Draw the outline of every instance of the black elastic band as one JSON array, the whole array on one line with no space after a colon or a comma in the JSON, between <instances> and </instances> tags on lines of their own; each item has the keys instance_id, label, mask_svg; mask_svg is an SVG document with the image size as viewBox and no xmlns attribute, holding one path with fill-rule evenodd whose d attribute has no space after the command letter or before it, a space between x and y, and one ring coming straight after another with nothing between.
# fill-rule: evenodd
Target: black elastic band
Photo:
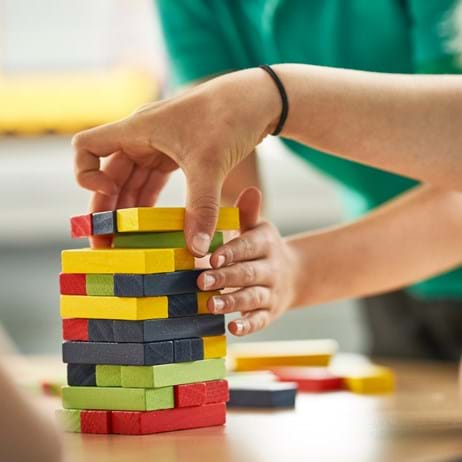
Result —
<instances>
[{"instance_id":1,"label":"black elastic band","mask_svg":"<svg viewBox=\"0 0 462 462\"><path fill-rule=\"evenodd\" d=\"M277 87L281 97L282 103L282 108L280 118L278 123L275 129L272 134L273 136L277 136L282 130L286 121L288 114L289 108L289 104L287 94L284 86L278 76L275 72L269 65L264 64L259 66L259 67L267 72L271 77L275 83Z\"/></svg>"}]
</instances>

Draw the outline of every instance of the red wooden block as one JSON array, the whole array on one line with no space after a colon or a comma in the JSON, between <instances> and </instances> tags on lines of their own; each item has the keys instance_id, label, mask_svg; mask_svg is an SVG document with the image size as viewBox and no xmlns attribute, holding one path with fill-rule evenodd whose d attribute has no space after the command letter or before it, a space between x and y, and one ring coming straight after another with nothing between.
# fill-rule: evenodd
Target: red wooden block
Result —
<instances>
[{"instance_id":1,"label":"red wooden block","mask_svg":"<svg viewBox=\"0 0 462 462\"><path fill-rule=\"evenodd\" d=\"M88 334L88 319L63 319L62 323L63 335L63 340L85 341L89 341Z\"/></svg>"},{"instance_id":2,"label":"red wooden block","mask_svg":"<svg viewBox=\"0 0 462 462\"><path fill-rule=\"evenodd\" d=\"M200 406L178 408L156 411L136 411L132 412L124 411L112 411L112 432L115 434L137 435L148 434L212 426L223 425L226 420L226 403L217 403L215 404L207 404Z\"/></svg>"},{"instance_id":3,"label":"red wooden block","mask_svg":"<svg viewBox=\"0 0 462 462\"><path fill-rule=\"evenodd\" d=\"M209 404L223 402L227 402L229 399L229 389L227 380L217 380L213 381L204 382L206 387L206 404Z\"/></svg>"},{"instance_id":4,"label":"red wooden block","mask_svg":"<svg viewBox=\"0 0 462 462\"><path fill-rule=\"evenodd\" d=\"M59 277L60 289L60 293L66 295L87 295L86 290L86 275L82 274L60 273Z\"/></svg>"},{"instance_id":5,"label":"red wooden block","mask_svg":"<svg viewBox=\"0 0 462 462\"><path fill-rule=\"evenodd\" d=\"M181 407L200 406L206 403L206 395L207 397L205 381L196 383L177 385L174 387L175 399L175 407Z\"/></svg>"},{"instance_id":6,"label":"red wooden block","mask_svg":"<svg viewBox=\"0 0 462 462\"><path fill-rule=\"evenodd\" d=\"M87 214L85 215L75 216L71 217L70 221L71 225L71 237L74 238L87 237L92 235L92 214Z\"/></svg>"},{"instance_id":7,"label":"red wooden block","mask_svg":"<svg viewBox=\"0 0 462 462\"><path fill-rule=\"evenodd\" d=\"M332 373L327 368L305 367L283 367L271 369L272 371L277 377L279 381L286 382L293 382L297 383L299 391L314 392L334 391L344 389L344 382L343 378Z\"/></svg>"},{"instance_id":8,"label":"red wooden block","mask_svg":"<svg viewBox=\"0 0 462 462\"><path fill-rule=\"evenodd\" d=\"M80 414L81 429L81 433L111 434L111 411L90 411L82 410Z\"/></svg>"}]
</instances>

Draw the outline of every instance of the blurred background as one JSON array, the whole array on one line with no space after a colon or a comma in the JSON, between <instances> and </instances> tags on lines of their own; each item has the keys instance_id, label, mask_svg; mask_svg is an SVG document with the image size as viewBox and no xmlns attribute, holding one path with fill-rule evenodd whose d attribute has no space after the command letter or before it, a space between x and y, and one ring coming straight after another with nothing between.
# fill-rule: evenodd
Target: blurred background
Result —
<instances>
[{"instance_id":1,"label":"blurred background","mask_svg":"<svg viewBox=\"0 0 462 462\"><path fill-rule=\"evenodd\" d=\"M7 337L6 345L26 353L60 353L61 336L58 303L58 274L60 270L60 250L85 245L85 241L71 241L68 228L69 216L85 212L89 195L76 185L73 177L70 141L73 132L126 115L143 103L169 94L169 68L152 0L0 0L0 129L4 133L0 138L0 318ZM308 166L291 155L275 139L262 143L259 155L266 158L262 165L268 217L286 234L327 226L342 220L340 208L329 182L314 172L307 172ZM335 338L343 351L362 351L367 340L354 302L347 301L292 312L262 332L246 340L276 339ZM183 206L185 189L182 174L177 172L162 195L160 205Z\"/></svg>"}]
</instances>

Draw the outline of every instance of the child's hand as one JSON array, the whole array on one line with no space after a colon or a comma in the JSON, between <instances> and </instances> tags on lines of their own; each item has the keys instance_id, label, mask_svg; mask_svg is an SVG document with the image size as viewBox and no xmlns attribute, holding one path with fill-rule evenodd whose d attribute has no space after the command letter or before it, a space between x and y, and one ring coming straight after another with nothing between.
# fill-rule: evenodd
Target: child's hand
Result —
<instances>
[{"instance_id":1,"label":"child's hand","mask_svg":"<svg viewBox=\"0 0 462 462\"><path fill-rule=\"evenodd\" d=\"M272 321L283 314L293 302L295 281L295 255L272 224L259 220L261 194L256 188L249 188L243 192L236 204L240 208L241 228L241 235L217 249L210 258L213 269L203 272L197 280L200 290L214 290L226 287L239 288L237 291L213 297L208 301L208 309L215 314L242 312L242 317L229 323L228 328L232 334L242 336L255 332L265 327Z\"/></svg>"}]
</instances>

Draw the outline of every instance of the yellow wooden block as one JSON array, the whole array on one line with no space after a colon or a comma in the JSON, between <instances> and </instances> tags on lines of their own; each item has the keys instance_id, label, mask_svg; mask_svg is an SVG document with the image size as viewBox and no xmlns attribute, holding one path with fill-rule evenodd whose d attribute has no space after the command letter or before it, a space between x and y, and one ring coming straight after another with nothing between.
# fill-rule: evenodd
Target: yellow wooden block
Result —
<instances>
[{"instance_id":1,"label":"yellow wooden block","mask_svg":"<svg viewBox=\"0 0 462 462\"><path fill-rule=\"evenodd\" d=\"M132 273L139 274L169 272L177 270L194 269L194 257L185 249L73 249L62 251L62 271L65 273L94 273L98 274L111 273Z\"/></svg>"},{"instance_id":2,"label":"yellow wooden block","mask_svg":"<svg viewBox=\"0 0 462 462\"><path fill-rule=\"evenodd\" d=\"M198 292L197 294L197 298L198 314L211 314L207 306L208 299L216 295L218 295L221 293L218 291L210 291L206 292Z\"/></svg>"},{"instance_id":3,"label":"yellow wooden block","mask_svg":"<svg viewBox=\"0 0 462 462\"><path fill-rule=\"evenodd\" d=\"M337 348L337 343L332 340L298 340L294 341L285 341L263 342L233 344L229 355L232 362L233 368L236 371L264 370L274 367L287 366L327 366L335 353Z\"/></svg>"},{"instance_id":4,"label":"yellow wooden block","mask_svg":"<svg viewBox=\"0 0 462 462\"><path fill-rule=\"evenodd\" d=\"M135 320L142 320L168 317L168 297L164 296L158 297L112 297L90 296L61 295L60 300L60 313L62 318L79 318L102 319Z\"/></svg>"},{"instance_id":5,"label":"yellow wooden block","mask_svg":"<svg viewBox=\"0 0 462 462\"><path fill-rule=\"evenodd\" d=\"M395 377L393 372L390 368L374 365L370 365L361 368L351 373L346 373L344 376L344 381L347 389L353 392L363 394L374 394L389 393L395 390Z\"/></svg>"},{"instance_id":6,"label":"yellow wooden block","mask_svg":"<svg viewBox=\"0 0 462 462\"><path fill-rule=\"evenodd\" d=\"M226 356L227 344L225 335L217 336L203 337L204 359L222 358Z\"/></svg>"},{"instance_id":7,"label":"yellow wooden block","mask_svg":"<svg viewBox=\"0 0 462 462\"><path fill-rule=\"evenodd\" d=\"M148 207L121 209L117 211L117 227L119 232L154 231L182 231L184 227L185 208L176 207L174 208ZM237 230L240 228L239 221L239 208L220 208L217 226L217 230L221 231L230 230Z\"/></svg>"}]
</instances>

